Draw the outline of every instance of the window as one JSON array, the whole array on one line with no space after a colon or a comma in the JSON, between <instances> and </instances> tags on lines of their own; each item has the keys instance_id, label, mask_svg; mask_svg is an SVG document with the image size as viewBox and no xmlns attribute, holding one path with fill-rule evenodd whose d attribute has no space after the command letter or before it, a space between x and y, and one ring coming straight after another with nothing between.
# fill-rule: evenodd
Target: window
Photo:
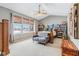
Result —
<instances>
[{"instance_id":1,"label":"window","mask_svg":"<svg viewBox=\"0 0 79 59\"><path fill-rule=\"evenodd\" d=\"M22 17L15 15L14 14L12 22L13 26L13 34L20 34L22 31Z\"/></svg>"},{"instance_id":2,"label":"window","mask_svg":"<svg viewBox=\"0 0 79 59\"><path fill-rule=\"evenodd\" d=\"M18 23L13 23L13 34L17 34L21 33L22 28L22 24Z\"/></svg>"},{"instance_id":3,"label":"window","mask_svg":"<svg viewBox=\"0 0 79 59\"><path fill-rule=\"evenodd\" d=\"M30 31L33 31L33 27L34 21L33 20L29 20L29 23Z\"/></svg>"},{"instance_id":4,"label":"window","mask_svg":"<svg viewBox=\"0 0 79 59\"><path fill-rule=\"evenodd\" d=\"M33 25L29 23L31 22L28 22L31 20L24 18L23 19L23 33L24 33L28 31L33 31Z\"/></svg>"},{"instance_id":5,"label":"window","mask_svg":"<svg viewBox=\"0 0 79 59\"><path fill-rule=\"evenodd\" d=\"M30 27L30 31L33 31L33 25L29 25Z\"/></svg>"},{"instance_id":6,"label":"window","mask_svg":"<svg viewBox=\"0 0 79 59\"><path fill-rule=\"evenodd\" d=\"M33 31L33 20L30 20L26 18L20 16L14 15L13 16L13 21L12 19L13 29L13 34L17 34L24 33L31 31Z\"/></svg>"},{"instance_id":7,"label":"window","mask_svg":"<svg viewBox=\"0 0 79 59\"><path fill-rule=\"evenodd\" d=\"M23 24L23 33L28 32L26 31L30 31L29 24Z\"/></svg>"}]
</instances>

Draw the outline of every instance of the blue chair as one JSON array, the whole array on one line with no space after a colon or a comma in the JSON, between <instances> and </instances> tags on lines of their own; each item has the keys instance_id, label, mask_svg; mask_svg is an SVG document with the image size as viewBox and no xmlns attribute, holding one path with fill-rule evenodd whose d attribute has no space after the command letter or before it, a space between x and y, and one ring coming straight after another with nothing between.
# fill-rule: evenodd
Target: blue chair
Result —
<instances>
[{"instance_id":1,"label":"blue chair","mask_svg":"<svg viewBox=\"0 0 79 59\"><path fill-rule=\"evenodd\" d=\"M48 41L48 34L47 33L43 33L38 35L33 36L33 41L38 41L38 43L46 44Z\"/></svg>"}]
</instances>

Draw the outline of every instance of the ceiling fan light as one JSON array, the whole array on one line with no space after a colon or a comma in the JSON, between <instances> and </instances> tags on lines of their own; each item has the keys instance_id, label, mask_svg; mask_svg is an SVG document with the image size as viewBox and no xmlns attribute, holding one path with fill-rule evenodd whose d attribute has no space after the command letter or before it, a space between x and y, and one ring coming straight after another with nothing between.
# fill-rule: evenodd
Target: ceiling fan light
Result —
<instances>
[{"instance_id":1,"label":"ceiling fan light","mask_svg":"<svg viewBox=\"0 0 79 59\"><path fill-rule=\"evenodd\" d=\"M39 16L46 16L47 15L47 11L45 10L41 10L41 5L38 6L39 8L36 14L34 15Z\"/></svg>"}]
</instances>

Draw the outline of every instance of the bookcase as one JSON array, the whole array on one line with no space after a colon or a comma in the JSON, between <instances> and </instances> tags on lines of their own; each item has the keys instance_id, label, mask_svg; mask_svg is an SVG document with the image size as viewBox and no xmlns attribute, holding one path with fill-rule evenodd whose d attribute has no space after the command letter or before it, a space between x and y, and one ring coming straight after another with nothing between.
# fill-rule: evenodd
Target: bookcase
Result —
<instances>
[{"instance_id":1,"label":"bookcase","mask_svg":"<svg viewBox=\"0 0 79 59\"><path fill-rule=\"evenodd\" d=\"M70 33L75 39L79 39L79 3L75 3L71 9L69 22L70 23L69 26Z\"/></svg>"},{"instance_id":2,"label":"bookcase","mask_svg":"<svg viewBox=\"0 0 79 59\"><path fill-rule=\"evenodd\" d=\"M78 8L79 4L74 4L74 38L78 39L79 38L79 34L78 29L79 31L79 27L78 22L79 24L78 15Z\"/></svg>"}]
</instances>

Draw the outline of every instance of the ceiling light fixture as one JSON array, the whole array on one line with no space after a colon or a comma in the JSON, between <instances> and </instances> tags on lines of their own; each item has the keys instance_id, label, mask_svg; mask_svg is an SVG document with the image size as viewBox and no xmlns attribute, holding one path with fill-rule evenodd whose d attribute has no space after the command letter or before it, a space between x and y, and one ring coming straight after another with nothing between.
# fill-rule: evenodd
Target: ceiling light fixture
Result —
<instances>
[{"instance_id":1,"label":"ceiling light fixture","mask_svg":"<svg viewBox=\"0 0 79 59\"><path fill-rule=\"evenodd\" d=\"M35 15L36 16L43 16L47 15L47 11L41 8L41 7L40 3L38 6L38 10Z\"/></svg>"}]
</instances>

